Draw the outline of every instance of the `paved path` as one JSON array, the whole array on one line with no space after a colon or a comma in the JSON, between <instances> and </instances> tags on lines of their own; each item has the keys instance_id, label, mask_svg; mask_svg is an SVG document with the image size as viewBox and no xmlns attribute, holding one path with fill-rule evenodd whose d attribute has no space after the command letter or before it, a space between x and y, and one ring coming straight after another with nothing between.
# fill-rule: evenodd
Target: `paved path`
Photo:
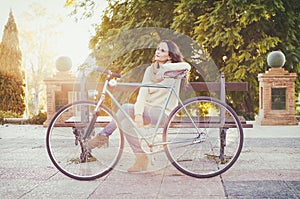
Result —
<instances>
[{"instance_id":1,"label":"paved path","mask_svg":"<svg viewBox=\"0 0 300 199\"><path fill-rule=\"evenodd\" d=\"M63 175L54 168L47 155L45 147L45 133L46 129L41 126L34 126L2 125L0 129L0 199L11 198L46 199L97 198L156 198L160 199L169 198L175 199L180 198L247 198L300 198L300 125L296 126L263 127L254 125L254 129L245 129L245 144L241 155L236 164L224 174L210 179L197 179L183 175L171 166L160 170L136 174L130 174L119 169L113 171L103 178L87 182L76 181ZM121 159L119 167L129 167Z\"/></svg>"}]
</instances>

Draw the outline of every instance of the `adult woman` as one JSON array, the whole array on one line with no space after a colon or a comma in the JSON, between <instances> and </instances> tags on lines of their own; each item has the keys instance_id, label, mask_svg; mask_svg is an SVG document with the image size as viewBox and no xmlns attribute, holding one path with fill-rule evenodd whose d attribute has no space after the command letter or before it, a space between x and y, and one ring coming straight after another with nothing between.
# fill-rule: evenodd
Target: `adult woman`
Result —
<instances>
[{"instance_id":1,"label":"adult woman","mask_svg":"<svg viewBox=\"0 0 300 199\"><path fill-rule=\"evenodd\" d=\"M162 40L155 51L154 62L145 71L142 83L147 84L155 84L157 83L167 85L174 84L176 92L179 93L181 80L179 79L164 79L164 74L169 71L188 70L191 68L189 64L183 61L182 55L177 45L173 42L169 40ZM156 124L164 102L167 93L167 89L157 88L151 88L141 87L135 104L126 104L121 105L134 120L139 128L146 124ZM129 125L129 123L121 111L117 111L116 115L125 133L126 138L136 156L136 160L133 166L128 169L129 172L134 172L146 170L148 163L148 159L141 146L138 137ZM103 129L101 133L97 135L92 139L87 142L87 146L90 150L96 147L101 147L107 144L109 135L111 135L116 128L116 124L112 122ZM163 124L171 110L177 106L178 102L177 98L172 94L161 123Z\"/></svg>"}]
</instances>

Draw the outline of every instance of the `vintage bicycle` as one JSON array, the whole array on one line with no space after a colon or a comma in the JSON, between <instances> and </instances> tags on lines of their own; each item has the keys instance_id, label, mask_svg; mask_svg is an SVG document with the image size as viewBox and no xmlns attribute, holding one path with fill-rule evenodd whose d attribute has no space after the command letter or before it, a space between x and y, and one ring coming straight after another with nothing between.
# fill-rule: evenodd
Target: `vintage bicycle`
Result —
<instances>
[{"instance_id":1,"label":"vintage bicycle","mask_svg":"<svg viewBox=\"0 0 300 199\"><path fill-rule=\"evenodd\" d=\"M195 97L185 100L181 100L180 95L174 89L174 85L149 84L120 82L116 81L121 78L121 75L105 69L95 68L95 70L106 76L99 100L95 101L78 101L66 105L57 111L50 123L47 129L46 138L46 145L48 154L52 162L58 170L69 177L79 180L93 180L104 176L114 169L121 158L124 147L124 131L121 124L110 107L104 104L104 98L109 97L114 105L123 112L142 142L147 154L152 154L164 152L169 162L181 172L189 176L200 178L207 178L217 176L228 170L237 160L241 152L244 138L242 125L236 113L230 106L215 98L203 96ZM119 86L132 87L153 87L163 89L168 89L168 94L165 99L162 110L156 125L151 127L151 133L144 128L139 128L128 114L122 108L121 104L115 97L111 88ZM104 126L112 120L119 126L109 138L109 144L104 147L88 150L84 143L97 133L99 133ZM179 102L178 106L169 114L167 121L163 126L159 125L171 95L175 95ZM188 71L179 71L165 74L165 78L185 78Z\"/></svg>"}]
</instances>

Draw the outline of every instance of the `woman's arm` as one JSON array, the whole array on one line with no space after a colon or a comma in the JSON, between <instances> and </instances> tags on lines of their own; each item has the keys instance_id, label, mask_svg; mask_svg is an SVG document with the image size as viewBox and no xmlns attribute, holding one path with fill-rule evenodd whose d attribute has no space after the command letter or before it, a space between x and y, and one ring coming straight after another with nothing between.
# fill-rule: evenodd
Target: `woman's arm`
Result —
<instances>
[{"instance_id":1,"label":"woman's arm","mask_svg":"<svg viewBox=\"0 0 300 199\"><path fill-rule=\"evenodd\" d=\"M177 63L167 63L162 65L161 70L160 69L156 76L156 77L158 81L162 81L164 78L164 76L166 72L177 71L187 70L190 71L191 67L187 62L179 62Z\"/></svg>"},{"instance_id":2,"label":"woman's arm","mask_svg":"<svg viewBox=\"0 0 300 199\"><path fill-rule=\"evenodd\" d=\"M171 71L176 71L183 70L187 69L185 70L190 70L191 68L191 66L186 62L180 62L176 63L169 63L163 64L163 68L164 72Z\"/></svg>"}]
</instances>

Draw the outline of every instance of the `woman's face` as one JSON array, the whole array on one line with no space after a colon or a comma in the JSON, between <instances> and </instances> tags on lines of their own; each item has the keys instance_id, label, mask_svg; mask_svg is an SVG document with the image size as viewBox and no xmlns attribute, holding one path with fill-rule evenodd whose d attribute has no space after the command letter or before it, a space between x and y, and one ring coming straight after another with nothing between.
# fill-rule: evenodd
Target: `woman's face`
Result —
<instances>
[{"instance_id":1,"label":"woman's face","mask_svg":"<svg viewBox=\"0 0 300 199\"><path fill-rule=\"evenodd\" d=\"M166 62L171 60L171 57L169 55L169 51L167 43L163 42L161 42L157 48L155 52L155 55L154 60L158 62L159 63L166 63Z\"/></svg>"}]
</instances>

